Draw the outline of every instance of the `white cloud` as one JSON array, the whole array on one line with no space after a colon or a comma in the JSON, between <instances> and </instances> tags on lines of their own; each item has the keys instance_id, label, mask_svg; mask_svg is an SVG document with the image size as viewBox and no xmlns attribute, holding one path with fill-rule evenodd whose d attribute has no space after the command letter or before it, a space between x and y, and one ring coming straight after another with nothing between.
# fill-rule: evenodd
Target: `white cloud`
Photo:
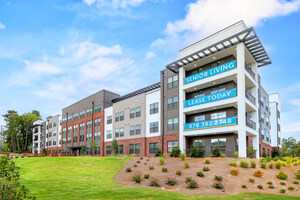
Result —
<instances>
[{"instance_id":1,"label":"white cloud","mask_svg":"<svg viewBox=\"0 0 300 200\"><path fill-rule=\"evenodd\" d=\"M175 42L178 45L194 42L225 27L242 20L249 26L254 26L261 23L265 20L272 18L289 14L298 10L300 6L300 0L289 1L277 0L205 0L198 0L197 2L189 4L187 13L184 19L183 19L168 23L165 30L165 38L154 41L152 45L153 47L157 46L164 47L165 45L169 45Z\"/></svg>"},{"instance_id":2,"label":"white cloud","mask_svg":"<svg viewBox=\"0 0 300 200\"><path fill-rule=\"evenodd\" d=\"M121 8L134 7L138 6L147 0L83 0L84 2L85 3L90 6L94 4L96 4L97 7L102 7L109 6L115 8Z\"/></svg>"},{"instance_id":3,"label":"white cloud","mask_svg":"<svg viewBox=\"0 0 300 200\"><path fill-rule=\"evenodd\" d=\"M7 28L6 27L6 25L0 22L0 30L3 29Z\"/></svg>"},{"instance_id":4,"label":"white cloud","mask_svg":"<svg viewBox=\"0 0 300 200\"><path fill-rule=\"evenodd\" d=\"M84 2L85 3L90 6L96 2L96 0L83 0Z\"/></svg>"},{"instance_id":5,"label":"white cloud","mask_svg":"<svg viewBox=\"0 0 300 200\"><path fill-rule=\"evenodd\" d=\"M282 127L282 132L285 133L300 132L300 122L292 122L294 123L287 124Z\"/></svg>"},{"instance_id":6,"label":"white cloud","mask_svg":"<svg viewBox=\"0 0 300 200\"><path fill-rule=\"evenodd\" d=\"M148 60L156 57L156 54L154 52L150 51L146 53L145 59L147 59Z\"/></svg>"}]
</instances>

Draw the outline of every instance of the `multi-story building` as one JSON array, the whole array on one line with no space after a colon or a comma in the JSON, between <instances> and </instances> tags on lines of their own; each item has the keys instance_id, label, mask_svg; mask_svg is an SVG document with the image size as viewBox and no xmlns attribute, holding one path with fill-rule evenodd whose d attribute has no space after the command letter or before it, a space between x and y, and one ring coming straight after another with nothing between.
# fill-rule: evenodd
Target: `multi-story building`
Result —
<instances>
[{"instance_id":1,"label":"multi-story building","mask_svg":"<svg viewBox=\"0 0 300 200\"><path fill-rule=\"evenodd\" d=\"M44 148L44 144L43 140L46 130L46 122L42 120L38 120L34 122L32 128L33 135L32 144L32 153L41 153L43 146Z\"/></svg>"},{"instance_id":2,"label":"multi-story building","mask_svg":"<svg viewBox=\"0 0 300 200\"><path fill-rule=\"evenodd\" d=\"M44 142L46 151L50 154L55 153L59 153L59 152L61 145L61 126L60 122L62 119L61 115L56 115L52 117L49 117L46 122L46 133L42 138L42 142Z\"/></svg>"},{"instance_id":3,"label":"multi-story building","mask_svg":"<svg viewBox=\"0 0 300 200\"><path fill-rule=\"evenodd\" d=\"M271 114L270 119L271 128L270 133L271 131L271 144L272 148L277 148L281 149L282 148L282 144L281 139L282 139L281 134L281 116L280 118L281 104L280 96L278 93L274 93L269 95L270 107Z\"/></svg>"}]
</instances>

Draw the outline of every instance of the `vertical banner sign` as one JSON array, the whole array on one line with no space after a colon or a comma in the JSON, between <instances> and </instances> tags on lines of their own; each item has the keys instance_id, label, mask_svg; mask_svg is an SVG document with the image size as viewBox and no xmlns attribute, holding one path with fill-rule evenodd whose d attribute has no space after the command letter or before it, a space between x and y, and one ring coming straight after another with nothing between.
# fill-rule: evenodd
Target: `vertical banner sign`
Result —
<instances>
[{"instance_id":1,"label":"vertical banner sign","mask_svg":"<svg viewBox=\"0 0 300 200\"><path fill-rule=\"evenodd\" d=\"M225 118L212 120L199 122L185 124L184 128L186 131L190 130L194 130L208 128L213 128L223 126L236 125L236 117L232 117L228 118Z\"/></svg>"}]
</instances>

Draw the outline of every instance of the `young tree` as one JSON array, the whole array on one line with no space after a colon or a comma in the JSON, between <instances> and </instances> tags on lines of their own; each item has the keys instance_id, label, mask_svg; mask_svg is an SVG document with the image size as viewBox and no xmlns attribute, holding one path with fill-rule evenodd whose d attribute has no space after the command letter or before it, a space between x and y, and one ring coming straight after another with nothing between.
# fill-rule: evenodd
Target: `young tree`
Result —
<instances>
[{"instance_id":1,"label":"young tree","mask_svg":"<svg viewBox=\"0 0 300 200\"><path fill-rule=\"evenodd\" d=\"M93 141L89 139L88 142L91 148L92 154L93 156L94 154L94 152L97 147L97 143L94 139Z\"/></svg>"},{"instance_id":2,"label":"young tree","mask_svg":"<svg viewBox=\"0 0 300 200\"><path fill-rule=\"evenodd\" d=\"M295 156L296 150L296 139L292 138L294 137L290 137L287 139L283 139L282 142L282 152L283 156Z\"/></svg>"},{"instance_id":3,"label":"young tree","mask_svg":"<svg viewBox=\"0 0 300 200\"><path fill-rule=\"evenodd\" d=\"M119 148L118 150L118 144L116 139L114 139L112 143L111 149L112 147L112 152L113 156L117 155L118 153Z\"/></svg>"}]
</instances>

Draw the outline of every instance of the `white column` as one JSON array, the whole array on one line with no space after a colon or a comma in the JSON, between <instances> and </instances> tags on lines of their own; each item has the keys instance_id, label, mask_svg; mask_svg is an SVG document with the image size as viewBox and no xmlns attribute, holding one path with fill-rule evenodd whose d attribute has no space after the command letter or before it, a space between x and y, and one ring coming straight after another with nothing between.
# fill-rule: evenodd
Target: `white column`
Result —
<instances>
[{"instance_id":1,"label":"white column","mask_svg":"<svg viewBox=\"0 0 300 200\"><path fill-rule=\"evenodd\" d=\"M255 151L256 149L256 158L259 158L259 125L259 121L258 110L259 106L258 91L258 85L259 87L258 80L258 70L257 63L254 63L252 66L252 70L254 71L255 75L255 80L256 86L253 90L253 94L256 99L256 111L257 112L253 113L253 119L255 123L256 121L256 133L257 135L253 137L253 147Z\"/></svg>"},{"instance_id":2,"label":"white column","mask_svg":"<svg viewBox=\"0 0 300 200\"><path fill-rule=\"evenodd\" d=\"M184 116L183 109L184 103L183 103L185 99L185 94L183 90L183 86L184 82L183 80L185 76L185 71L183 67L181 67L180 66L178 75L179 85L179 121L179 147L184 154L186 152L185 137L183 136L185 120L185 114Z\"/></svg>"},{"instance_id":3,"label":"white column","mask_svg":"<svg viewBox=\"0 0 300 200\"><path fill-rule=\"evenodd\" d=\"M246 139L246 121L245 116L246 118L245 90L246 89L245 84L245 48L243 43L241 43L237 45L237 81L238 101L238 131L239 153L239 157L246 157L247 155L247 151L246 153L247 148Z\"/></svg>"}]
</instances>

